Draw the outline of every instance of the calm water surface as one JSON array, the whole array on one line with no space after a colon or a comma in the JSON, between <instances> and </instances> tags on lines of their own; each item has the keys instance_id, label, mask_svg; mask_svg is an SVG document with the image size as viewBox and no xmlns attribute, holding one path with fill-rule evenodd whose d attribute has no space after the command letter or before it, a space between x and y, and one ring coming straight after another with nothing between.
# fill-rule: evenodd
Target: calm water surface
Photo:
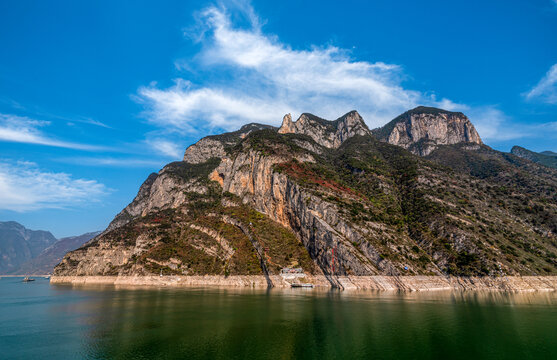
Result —
<instances>
[{"instance_id":1,"label":"calm water surface","mask_svg":"<svg viewBox=\"0 0 557 360\"><path fill-rule=\"evenodd\" d=\"M391 293L320 291L302 289L266 291L262 290L135 288L50 286L47 279L39 279L32 283L22 283L20 278L2 278L0 282L0 359L285 359L296 358L341 359L345 358L386 359L400 358L413 359L430 358L453 359L557 359L557 295L552 293L509 294L461 293Z\"/></svg>"}]
</instances>

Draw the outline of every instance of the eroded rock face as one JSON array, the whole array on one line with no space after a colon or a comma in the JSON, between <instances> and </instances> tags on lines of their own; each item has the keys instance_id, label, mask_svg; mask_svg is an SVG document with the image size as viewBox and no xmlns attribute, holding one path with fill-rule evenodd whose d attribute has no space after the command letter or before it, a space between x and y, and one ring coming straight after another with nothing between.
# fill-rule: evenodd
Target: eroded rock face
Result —
<instances>
[{"instance_id":1,"label":"eroded rock face","mask_svg":"<svg viewBox=\"0 0 557 360\"><path fill-rule=\"evenodd\" d=\"M382 273L392 275L399 273L389 260L383 260L373 246L365 241L359 231L345 221L335 206L305 190L285 175L273 171L273 165L284 162L284 158L270 156L266 157L257 152L241 153L234 159L224 159L215 171L222 177L223 190L239 195L246 203L292 230L298 235L323 273L341 275L351 274L358 275L370 275ZM311 156L297 158L297 162L313 162ZM332 248L336 251L333 259Z\"/></svg>"},{"instance_id":2,"label":"eroded rock face","mask_svg":"<svg viewBox=\"0 0 557 360\"><path fill-rule=\"evenodd\" d=\"M370 132L362 118L357 111L351 111L335 121L328 121L317 117L311 114L303 113L296 122L293 122L290 114L285 115L281 126L277 132L284 134L291 133L307 135L311 137L314 141L323 146L330 148L337 148L347 139L356 135L369 135Z\"/></svg>"},{"instance_id":3,"label":"eroded rock face","mask_svg":"<svg viewBox=\"0 0 557 360\"><path fill-rule=\"evenodd\" d=\"M132 219L139 216L144 216L152 212L158 211L171 208L176 208L185 202L185 192L191 191L203 193L207 190L194 180L183 182L177 177L172 175L165 166L159 173L152 173L142 185L135 199L119 213L109 225L106 231L110 231L127 223Z\"/></svg>"},{"instance_id":4,"label":"eroded rock face","mask_svg":"<svg viewBox=\"0 0 557 360\"><path fill-rule=\"evenodd\" d=\"M220 158L226 155L226 150L234 146L252 132L258 130L269 129L276 130L276 128L272 126L254 123L251 123L243 126L237 131L216 135L210 136L203 138L196 143L188 147L185 152L183 160L184 161L191 164L200 164L212 158Z\"/></svg>"},{"instance_id":5,"label":"eroded rock face","mask_svg":"<svg viewBox=\"0 0 557 360\"><path fill-rule=\"evenodd\" d=\"M188 147L185 152L183 161L194 164L202 163L213 157L221 157L225 155L225 151L223 143L221 141L207 137L200 140L196 143Z\"/></svg>"},{"instance_id":6,"label":"eroded rock face","mask_svg":"<svg viewBox=\"0 0 557 360\"><path fill-rule=\"evenodd\" d=\"M440 145L448 145L462 143L482 144L482 141L474 126L464 114L457 112L451 112L438 109L422 107L418 107L401 115L380 129L374 130L374 134L381 140L391 144L401 146L420 156L424 156L428 155Z\"/></svg>"}]
</instances>

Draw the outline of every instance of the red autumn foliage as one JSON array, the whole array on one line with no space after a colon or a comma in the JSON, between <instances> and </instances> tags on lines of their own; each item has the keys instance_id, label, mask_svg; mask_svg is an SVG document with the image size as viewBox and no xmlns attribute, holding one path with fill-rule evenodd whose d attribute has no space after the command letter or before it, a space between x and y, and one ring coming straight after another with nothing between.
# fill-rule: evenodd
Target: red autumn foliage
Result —
<instances>
[{"instance_id":1,"label":"red autumn foliage","mask_svg":"<svg viewBox=\"0 0 557 360\"><path fill-rule=\"evenodd\" d=\"M323 178L318 174L314 171L303 164L296 162L291 162L278 164L279 168L290 176L297 179L301 179L307 182L332 190L336 192L346 193L356 197L360 197L360 195L350 188L344 186L333 180Z\"/></svg>"}]
</instances>

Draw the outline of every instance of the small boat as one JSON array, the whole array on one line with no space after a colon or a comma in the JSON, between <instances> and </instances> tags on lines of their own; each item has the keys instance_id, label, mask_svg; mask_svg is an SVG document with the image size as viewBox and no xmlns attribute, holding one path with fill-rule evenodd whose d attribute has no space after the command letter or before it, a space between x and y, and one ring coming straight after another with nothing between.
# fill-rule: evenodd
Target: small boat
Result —
<instances>
[{"instance_id":1,"label":"small boat","mask_svg":"<svg viewBox=\"0 0 557 360\"><path fill-rule=\"evenodd\" d=\"M24 282L28 282L35 281L35 279L31 278L30 279L27 275L22 281Z\"/></svg>"},{"instance_id":2,"label":"small boat","mask_svg":"<svg viewBox=\"0 0 557 360\"><path fill-rule=\"evenodd\" d=\"M313 288L313 284L309 283L293 283L292 282L291 287L300 287L309 288Z\"/></svg>"}]
</instances>

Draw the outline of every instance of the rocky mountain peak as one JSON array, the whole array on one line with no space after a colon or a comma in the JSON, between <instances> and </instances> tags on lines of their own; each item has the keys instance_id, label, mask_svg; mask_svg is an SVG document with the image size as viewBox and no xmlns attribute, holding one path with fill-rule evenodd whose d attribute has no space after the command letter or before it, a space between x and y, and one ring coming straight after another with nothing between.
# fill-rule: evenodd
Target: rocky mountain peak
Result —
<instances>
[{"instance_id":1,"label":"rocky mountain peak","mask_svg":"<svg viewBox=\"0 0 557 360\"><path fill-rule=\"evenodd\" d=\"M356 135L368 135L371 133L364 121L357 111L352 111L333 121L326 120L309 113L303 113L294 123L290 114L286 114L283 118L283 122L278 132L282 134L291 133L307 135L319 144L329 148L338 148L345 140Z\"/></svg>"},{"instance_id":2,"label":"rocky mountain peak","mask_svg":"<svg viewBox=\"0 0 557 360\"><path fill-rule=\"evenodd\" d=\"M461 143L469 143L481 145L482 141L474 126L466 116L460 112L452 112L440 109L429 107L419 106L400 115L387 124L383 127L373 131L374 135L379 139L386 142L403 147L418 155L424 156L428 155L437 148L438 145L447 145Z\"/></svg>"},{"instance_id":3,"label":"rocky mountain peak","mask_svg":"<svg viewBox=\"0 0 557 360\"><path fill-rule=\"evenodd\" d=\"M268 129L277 130L273 126L255 123L250 123L242 126L239 130L218 135L207 136L198 141L197 143L193 144L186 149L183 160L184 161L191 164L197 164L202 163L211 158L217 157L218 158L223 157L226 153L226 149L234 146L249 134L254 131Z\"/></svg>"}]
</instances>

